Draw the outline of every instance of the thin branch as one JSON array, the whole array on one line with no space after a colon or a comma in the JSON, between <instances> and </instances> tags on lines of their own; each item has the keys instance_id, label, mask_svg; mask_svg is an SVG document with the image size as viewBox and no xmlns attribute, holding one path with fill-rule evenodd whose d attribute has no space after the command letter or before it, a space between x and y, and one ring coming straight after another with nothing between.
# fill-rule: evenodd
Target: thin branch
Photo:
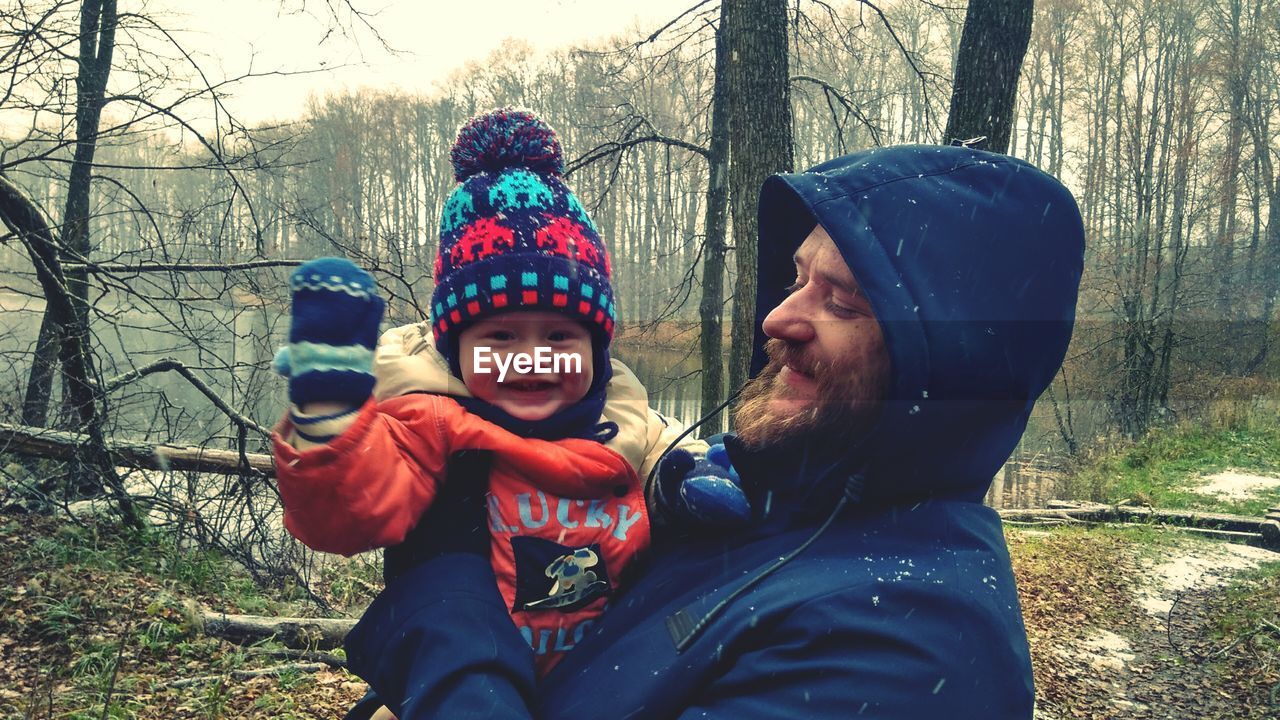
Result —
<instances>
[{"instance_id":1,"label":"thin branch","mask_svg":"<svg viewBox=\"0 0 1280 720\"><path fill-rule=\"evenodd\" d=\"M791 82L808 82L818 85L823 91L829 102L833 97L844 107L846 111L854 116L869 130L876 145L881 145L880 129L860 111L854 102L829 83L819 78L806 75L796 75L791 77Z\"/></svg>"},{"instance_id":2,"label":"thin branch","mask_svg":"<svg viewBox=\"0 0 1280 720\"><path fill-rule=\"evenodd\" d=\"M104 395L148 375L160 372L173 371L179 374L207 398L230 419L238 425L253 430L266 438L270 438L271 432L251 419L230 407L224 400L205 383L194 375L192 371L177 359L165 358L121 375L104 382L102 391Z\"/></svg>"},{"instance_id":3,"label":"thin branch","mask_svg":"<svg viewBox=\"0 0 1280 720\"><path fill-rule=\"evenodd\" d=\"M224 170L226 175L242 198L249 213L257 239L261 243L262 229L252 201L240 182L222 156L221 150L212 144L193 126L170 109L156 104L140 96L134 95L116 95L104 99L103 105L116 101L122 101L131 102L149 108L154 112L168 117L193 134L196 138L213 156Z\"/></svg>"},{"instance_id":4,"label":"thin branch","mask_svg":"<svg viewBox=\"0 0 1280 720\"><path fill-rule=\"evenodd\" d=\"M73 262L64 264L63 268L83 270L88 273L102 273L135 274L155 272L218 272L227 273L265 268L286 267L295 267L306 261L286 259L288 260L264 260L239 263L171 263L143 262L135 264L115 263Z\"/></svg>"},{"instance_id":5,"label":"thin branch","mask_svg":"<svg viewBox=\"0 0 1280 720\"><path fill-rule=\"evenodd\" d=\"M654 133L646 136L618 141L611 141L600 144L566 165L566 169L564 173L566 177L579 170L595 162L600 161L621 153L630 148L645 143L658 143L680 148L708 158L710 154L708 149L692 143Z\"/></svg>"},{"instance_id":6,"label":"thin branch","mask_svg":"<svg viewBox=\"0 0 1280 720\"><path fill-rule=\"evenodd\" d=\"M324 663L289 663L273 667L254 670L234 670L227 674L219 675L208 675L175 680L168 683L168 687L185 687L213 681L224 680L228 675L234 680L244 680L266 676L277 676L287 672L292 673L312 673L328 670L329 666Z\"/></svg>"},{"instance_id":7,"label":"thin branch","mask_svg":"<svg viewBox=\"0 0 1280 720\"><path fill-rule=\"evenodd\" d=\"M653 32L646 38L635 43L632 47L637 48L643 45L654 42L661 34L678 23L681 19L693 13L701 7L715 1L713 0L702 0L699 2L682 12L667 23Z\"/></svg>"}]
</instances>

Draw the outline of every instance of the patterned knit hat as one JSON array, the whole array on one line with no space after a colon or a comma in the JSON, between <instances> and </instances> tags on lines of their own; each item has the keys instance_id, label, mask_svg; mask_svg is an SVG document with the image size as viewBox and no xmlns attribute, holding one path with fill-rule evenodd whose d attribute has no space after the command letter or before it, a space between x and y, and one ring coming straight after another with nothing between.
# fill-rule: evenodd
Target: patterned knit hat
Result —
<instances>
[{"instance_id":1,"label":"patterned knit hat","mask_svg":"<svg viewBox=\"0 0 1280 720\"><path fill-rule=\"evenodd\" d=\"M435 288L432 298L432 328L438 350L457 368L458 332L467 325L497 312L526 309L562 312L582 322L592 330L595 353L601 356L611 340L616 320L609 256L590 217L560 176L564 160L554 131L543 121L527 110L503 108L472 118L460 130L451 154L456 179L461 183L446 200L441 217L439 248L434 269Z\"/></svg>"}]
</instances>

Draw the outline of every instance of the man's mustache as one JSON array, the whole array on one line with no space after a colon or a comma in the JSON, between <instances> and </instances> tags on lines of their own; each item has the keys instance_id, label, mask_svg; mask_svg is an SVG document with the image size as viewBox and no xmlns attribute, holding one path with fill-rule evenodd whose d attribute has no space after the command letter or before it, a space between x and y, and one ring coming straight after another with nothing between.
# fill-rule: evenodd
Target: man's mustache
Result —
<instances>
[{"instance_id":1,"label":"man's mustache","mask_svg":"<svg viewBox=\"0 0 1280 720\"><path fill-rule=\"evenodd\" d=\"M780 371L782 366L786 365L799 372L812 377L818 377L826 368L826 364L810 358L800 346L781 339L771 338L765 343L765 350L770 360L770 364L775 366L776 370Z\"/></svg>"}]
</instances>

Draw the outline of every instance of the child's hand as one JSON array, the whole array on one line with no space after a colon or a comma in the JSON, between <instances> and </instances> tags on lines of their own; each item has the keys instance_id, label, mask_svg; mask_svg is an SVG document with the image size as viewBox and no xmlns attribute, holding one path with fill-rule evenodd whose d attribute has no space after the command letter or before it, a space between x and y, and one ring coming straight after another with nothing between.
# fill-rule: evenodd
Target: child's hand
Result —
<instances>
[{"instance_id":1,"label":"child's hand","mask_svg":"<svg viewBox=\"0 0 1280 720\"><path fill-rule=\"evenodd\" d=\"M695 459L688 451L680 449L669 452L660 465L656 496L668 516L696 521L718 526L734 526L744 524L751 517L751 509L736 472L731 465L723 444L716 444L711 447L704 459Z\"/></svg>"},{"instance_id":2,"label":"child's hand","mask_svg":"<svg viewBox=\"0 0 1280 720\"><path fill-rule=\"evenodd\" d=\"M289 399L297 406L326 401L362 405L370 395L374 384L372 360L385 303L377 293L377 286L369 274L346 259L328 257L312 260L298 267L289 279L293 297L292 321L289 336L289 345L276 355L276 370L289 378Z\"/></svg>"}]
</instances>

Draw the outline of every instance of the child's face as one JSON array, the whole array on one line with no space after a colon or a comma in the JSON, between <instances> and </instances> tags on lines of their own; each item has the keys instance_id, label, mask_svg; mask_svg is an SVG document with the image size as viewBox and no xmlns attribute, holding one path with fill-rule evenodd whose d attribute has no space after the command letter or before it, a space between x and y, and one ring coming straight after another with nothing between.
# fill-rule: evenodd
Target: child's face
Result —
<instances>
[{"instance_id":1,"label":"child's face","mask_svg":"<svg viewBox=\"0 0 1280 720\"><path fill-rule=\"evenodd\" d=\"M527 421L542 420L581 400L591 385L593 377L593 355L590 331L585 326L563 314L545 311L521 310L490 316L463 329L459 337L459 362L464 383L472 395L500 408L515 418Z\"/></svg>"}]
</instances>

